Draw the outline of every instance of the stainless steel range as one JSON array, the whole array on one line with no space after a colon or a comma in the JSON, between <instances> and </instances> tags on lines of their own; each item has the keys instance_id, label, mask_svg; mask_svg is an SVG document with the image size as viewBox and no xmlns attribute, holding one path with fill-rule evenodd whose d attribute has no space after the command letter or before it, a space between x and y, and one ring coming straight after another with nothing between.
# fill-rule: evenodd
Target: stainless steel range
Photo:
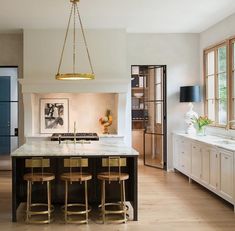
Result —
<instances>
[{"instance_id":1,"label":"stainless steel range","mask_svg":"<svg viewBox=\"0 0 235 231\"><path fill-rule=\"evenodd\" d=\"M76 135L73 133L53 133L51 137L51 141L57 141L62 140L60 141L69 140L74 140L76 137L76 141L82 140L91 141L98 141L99 139L98 135L96 134L98 133L76 133Z\"/></svg>"}]
</instances>

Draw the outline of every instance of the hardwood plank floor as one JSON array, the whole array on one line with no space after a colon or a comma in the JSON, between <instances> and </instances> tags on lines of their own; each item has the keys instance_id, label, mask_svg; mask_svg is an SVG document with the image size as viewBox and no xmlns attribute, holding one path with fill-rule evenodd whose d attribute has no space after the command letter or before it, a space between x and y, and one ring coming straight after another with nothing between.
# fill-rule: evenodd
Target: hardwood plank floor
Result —
<instances>
[{"instance_id":1,"label":"hardwood plank floor","mask_svg":"<svg viewBox=\"0 0 235 231\"><path fill-rule=\"evenodd\" d=\"M0 172L0 229L6 231L11 230L20 231L24 230L37 231L71 231L75 230L88 231L92 230L97 231L120 231L125 230L142 231L146 230L150 231L154 230L169 231L185 230L190 231L235 231L235 216L233 212L233 206L216 196L199 185L195 183L189 184L186 177L179 173L169 173L152 168L146 167L140 164L139 167L139 222L130 221L126 224L115 225L111 224L103 225L93 221L88 225L64 225L62 217L57 219L54 224L46 225L28 225L24 224L23 215L23 206L19 209L20 221L17 223L11 223L11 172Z\"/></svg>"}]
</instances>

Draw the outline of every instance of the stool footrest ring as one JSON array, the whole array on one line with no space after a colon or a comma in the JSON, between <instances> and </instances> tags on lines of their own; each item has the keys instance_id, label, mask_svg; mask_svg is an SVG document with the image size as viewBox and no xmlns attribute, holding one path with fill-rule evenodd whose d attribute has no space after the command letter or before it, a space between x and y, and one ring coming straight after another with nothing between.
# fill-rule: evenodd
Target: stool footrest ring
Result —
<instances>
[{"instance_id":1,"label":"stool footrest ring","mask_svg":"<svg viewBox=\"0 0 235 231\"><path fill-rule=\"evenodd\" d=\"M52 213L54 212L54 207L52 204L51 207L50 211L46 210L34 211L31 210L33 208L44 207L48 207L48 205L43 203L33 203L35 204L31 204L30 208L30 211L28 211L29 216L30 215L40 215Z\"/></svg>"},{"instance_id":2,"label":"stool footrest ring","mask_svg":"<svg viewBox=\"0 0 235 231\"><path fill-rule=\"evenodd\" d=\"M40 220L36 221L38 220L33 220L31 219L26 222L29 224L48 224L52 222L53 220L53 219L52 217L49 221L49 219L45 220Z\"/></svg>"},{"instance_id":3,"label":"stool footrest ring","mask_svg":"<svg viewBox=\"0 0 235 231\"><path fill-rule=\"evenodd\" d=\"M86 214L86 213L91 211L91 207L89 206L88 205L88 210L84 209L86 210L76 211L69 210L69 208L75 208L75 207L79 208L86 207L86 205L84 204L76 203L72 203L67 205L68 209L67 211L67 215L73 215ZM63 206L61 207L63 212L65 213L65 206Z\"/></svg>"},{"instance_id":4,"label":"stool footrest ring","mask_svg":"<svg viewBox=\"0 0 235 231\"><path fill-rule=\"evenodd\" d=\"M106 203L104 204L105 208L107 206L117 206L122 207L122 206L121 202L117 202L115 203ZM117 211L121 211L126 212L124 211L129 211L129 206L127 205L125 205L125 209L117 210ZM102 208L102 204L101 204L97 207ZM111 211L115 211L116 210L109 210ZM106 211L108 211L107 209Z\"/></svg>"}]
</instances>

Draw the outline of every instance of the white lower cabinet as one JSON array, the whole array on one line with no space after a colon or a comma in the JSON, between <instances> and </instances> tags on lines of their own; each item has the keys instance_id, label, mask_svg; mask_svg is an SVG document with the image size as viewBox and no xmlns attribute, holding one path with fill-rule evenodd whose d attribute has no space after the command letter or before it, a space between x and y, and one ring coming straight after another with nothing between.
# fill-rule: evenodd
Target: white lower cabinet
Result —
<instances>
[{"instance_id":1,"label":"white lower cabinet","mask_svg":"<svg viewBox=\"0 0 235 231\"><path fill-rule=\"evenodd\" d=\"M229 199L232 200L233 196L233 152L232 152L225 150L221 150L220 148L219 153L219 164L220 170L219 185L219 189L221 193Z\"/></svg>"},{"instance_id":2,"label":"white lower cabinet","mask_svg":"<svg viewBox=\"0 0 235 231\"><path fill-rule=\"evenodd\" d=\"M201 175L201 179L203 183L207 185L209 184L210 176L210 153L211 149L207 147L203 147L202 150L201 159L202 157L202 162Z\"/></svg>"},{"instance_id":3,"label":"white lower cabinet","mask_svg":"<svg viewBox=\"0 0 235 231\"><path fill-rule=\"evenodd\" d=\"M210 152L210 169L209 167L210 172L209 185L213 190L216 190L218 186L218 180L219 168L218 157L217 150L215 149L211 149Z\"/></svg>"},{"instance_id":4,"label":"white lower cabinet","mask_svg":"<svg viewBox=\"0 0 235 231\"><path fill-rule=\"evenodd\" d=\"M192 144L192 148L191 150L192 152L191 159L192 157L191 164L192 162L191 166L192 166L191 170L191 174L192 178L200 179L202 175L202 150L200 145L196 144Z\"/></svg>"},{"instance_id":5,"label":"white lower cabinet","mask_svg":"<svg viewBox=\"0 0 235 231\"><path fill-rule=\"evenodd\" d=\"M231 203L234 204L235 198L235 166L235 153L231 151L214 146L201 142L196 141L192 139L177 135L175 135L173 140L174 144L173 148L174 162L174 168L183 173L200 184L207 188Z\"/></svg>"},{"instance_id":6,"label":"white lower cabinet","mask_svg":"<svg viewBox=\"0 0 235 231\"><path fill-rule=\"evenodd\" d=\"M174 140L174 153L175 151L174 162L175 168L187 175L191 174L190 173L191 163L191 144L187 139L183 139L179 137L176 137Z\"/></svg>"}]
</instances>

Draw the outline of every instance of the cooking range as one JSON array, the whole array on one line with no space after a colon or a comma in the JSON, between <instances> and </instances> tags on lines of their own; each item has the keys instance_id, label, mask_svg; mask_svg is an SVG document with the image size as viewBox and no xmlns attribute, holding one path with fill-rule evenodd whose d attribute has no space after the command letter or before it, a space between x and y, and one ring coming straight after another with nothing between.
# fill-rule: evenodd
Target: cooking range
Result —
<instances>
[{"instance_id":1,"label":"cooking range","mask_svg":"<svg viewBox=\"0 0 235 231\"><path fill-rule=\"evenodd\" d=\"M76 138L77 141L81 140L92 141L98 141L99 139L99 135L98 137L97 133L75 133L77 134L71 133L53 133L51 137L51 141L59 141L60 138L61 141L68 140L74 140Z\"/></svg>"}]
</instances>

